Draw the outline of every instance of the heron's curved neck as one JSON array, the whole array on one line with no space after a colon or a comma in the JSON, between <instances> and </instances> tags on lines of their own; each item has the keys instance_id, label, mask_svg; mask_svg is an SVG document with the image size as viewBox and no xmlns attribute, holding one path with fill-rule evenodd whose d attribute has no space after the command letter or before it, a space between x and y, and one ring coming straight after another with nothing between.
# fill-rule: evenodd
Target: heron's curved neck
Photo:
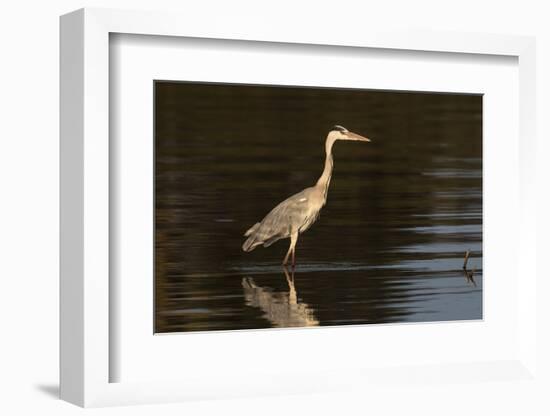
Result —
<instances>
[{"instance_id":1,"label":"heron's curved neck","mask_svg":"<svg viewBox=\"0 0 550 416\"><path fill-rule=\"evenodd\" d=\"M333 168L333 163L332 148L335 141L334 139L329 137L326 141L325 145L326 155L325 164L323 172L316 184L316 188L317 187L323 188L325 199L327 194L332 174Z\"/></svg>"}]
</instances>

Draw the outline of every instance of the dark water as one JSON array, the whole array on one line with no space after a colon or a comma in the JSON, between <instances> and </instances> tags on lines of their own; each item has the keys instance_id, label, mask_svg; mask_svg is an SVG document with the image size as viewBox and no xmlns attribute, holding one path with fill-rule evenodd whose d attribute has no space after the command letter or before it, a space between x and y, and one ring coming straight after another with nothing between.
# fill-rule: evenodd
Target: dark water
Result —
<instances>
[{"instance_id":1,"label":"dark water","mask_svg":"<svg viewBox=\"0 0 550 416\"><path fill-rule=\"evenodd\" d=\"M156 194L155 269L155 332L172 332L306 326L482 319L482 96L349 90L286 88L157 82L155 86ZM334 170L327 203L318 221L298 240L296 272L285 272L280 263L288 248L288 239L250 253L242 253L243 233L285 198L315 183L323 169L325 136L334 123L371 138L373 143L337 142L334 147ZM462 270L465 251L472 250L468 264L470 276Z\"/></svg>"}]
</instances>

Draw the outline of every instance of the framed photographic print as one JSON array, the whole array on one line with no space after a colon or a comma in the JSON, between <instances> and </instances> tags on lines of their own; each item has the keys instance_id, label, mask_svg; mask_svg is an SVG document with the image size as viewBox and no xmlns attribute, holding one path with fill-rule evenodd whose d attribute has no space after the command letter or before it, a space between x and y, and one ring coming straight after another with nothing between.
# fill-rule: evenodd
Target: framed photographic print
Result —
<instances>
[{"instance_id":1,"label":"framed photographic print","mask_svg":"<svg viewBox=\"0 0 550 416\"><path fill-rule=\"evenodd\" d=\"M154 81L155 116L155 333L384 323L482 319L482 95L235 84ZM369 136L360 136L337 122Z\"/></svg>"},{"instance_id":2,"label":"framed photographic print","mask_svg":"<svg viewBox=\"0 0 550 416\"><path fill-rule=\"evenodd\" d=\"M62 193L61 398L83 406L140 403L368 388L398 381L404 385L464 379L470 382L531 379L535 367L534 292L536 274L529 260L534 224L528 212L532 168L533 39L508 36L364 32L325 33L321 27L308 33L252 23L244 37L222 23L206 30L190 18L165 14L86 9L61 17L61 185Z\"/></svg>"}]
</instances>

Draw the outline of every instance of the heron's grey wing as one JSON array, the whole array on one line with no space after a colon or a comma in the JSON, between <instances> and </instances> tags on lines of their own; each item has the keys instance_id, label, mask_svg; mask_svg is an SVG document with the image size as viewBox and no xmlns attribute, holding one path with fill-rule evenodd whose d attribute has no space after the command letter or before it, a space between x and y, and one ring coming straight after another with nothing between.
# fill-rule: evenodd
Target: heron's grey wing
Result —
<instances>
[{"instance_id":1,"label":"heron's grey wing","mask_svg":"<svg viewBox=\"0 0 550 416\"><path fill-rule=\"evenodd\" d=\"M307 218L309 210L307 203L306 191L305 190L288 198L279 204L268 213L260 223L258 227L254 226L248 238L243 245L243 251L250 251L259 245L269 246L280 239L289 237L292 232L297 231Z\"/></svg>"},{"instance_id":2,"label":"heron's grey wing","mask_svg":"<svg viewBox=\"0 0 550 416\"><path fill-rule=\"evenodd\" d=\"M262 221L257 231L265 234L264 242L270 237L279 236L282 238L289 237L291 233L298 230L300 226L306 218L309 211L307 204L307 198L301 192L288 198L275 207Z\"/></svg>"}]
</instances>

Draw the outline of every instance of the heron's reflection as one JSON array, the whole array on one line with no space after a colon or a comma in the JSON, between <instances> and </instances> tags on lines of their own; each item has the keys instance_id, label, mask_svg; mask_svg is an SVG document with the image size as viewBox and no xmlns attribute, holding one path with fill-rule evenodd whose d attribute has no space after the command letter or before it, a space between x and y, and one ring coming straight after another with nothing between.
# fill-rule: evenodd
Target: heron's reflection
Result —
<instances>
[{"instance_id":1,"label":"heron's reflection","mask_svg":"<svg viewBox=\"0 0 550 416\"><path fill-rule=\"evenodd\" d=\"M298 298L294 282L294 269L290 275L286 268L283 268L284 273L288 284L289 292L277 292L270 288L258 286L251 277L245 277L242 281L246 303L249 306L257 307L264 312L264 317L271 322L274 327L295 327L318 326L319 322L315 316L313 308L306 303L298 301Z\"/></svg>"}]
</instances>

